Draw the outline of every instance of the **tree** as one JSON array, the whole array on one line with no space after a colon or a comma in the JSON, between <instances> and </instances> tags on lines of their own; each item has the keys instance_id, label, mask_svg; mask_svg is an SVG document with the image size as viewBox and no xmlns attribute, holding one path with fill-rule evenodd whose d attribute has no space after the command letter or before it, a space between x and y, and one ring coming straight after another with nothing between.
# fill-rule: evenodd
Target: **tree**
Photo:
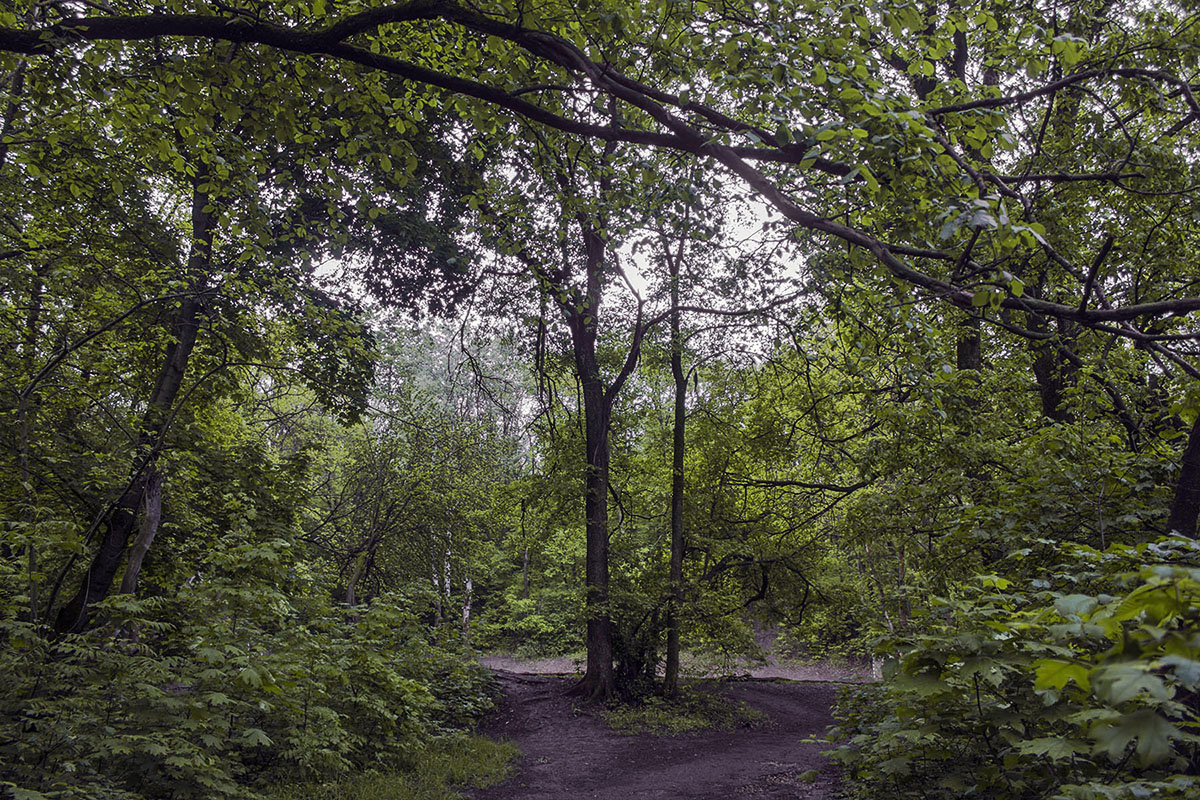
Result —
<instances>
[{"instance_id":1,"label":"tree","mask_svg":"<svg viewBox=\"0 0 1200 800\"><path fill-rule=\"evenodd\" d=\"M314 274L314 264L329 255L362 262L371 291L401 305L450 309L463 295L467 257L454 238L467 177L450 155L447 126L433 114L408 117L413 132L402 144L361 145L395 125L396 104L370 78L345 74L290 87L300 93L283 103L285 73L239 45L165 49L152 42L133 49L94 47L78 69L18 70L9 98L5 172L28 191L14 194L6 260L36 277L15 304L12 331L54 324L62 341L43 345L49 356L37 364L28 336L26 375L12 386L14 413L28 434L11 449L29 464L29 424L43 389L117 339L137 357L119 369L134 370L143 388L109 409L109 434L129 432L124 484L104 487L102 509L87 509L84 536L101 538L74 595L56 614L60 630L76 630L88 623L89 607L109 593L138 522L153 520L163 483L158 464L173 445L169 429L189 399L196 401L209 389L228 389L228 372L265 366L298 372L326 405L341 403L348 419L359 413L370 374L370 343L348 299L328 290ZM71 275L50 266L65 261L76 265L84 287L94 289L87 316L52 321L40 310L75 291ZM318 97L358 108L351 125L303 115L300 110ZM85 370L79 385L102 406L111 396ZM108 222L68 236L71 211ZM130 81L129 71L143 70L157 81L153 97ZM155 525L141 524L136 551L145 552L154 539ZM43 197L68 212L61 214L34 202ZM148 347L160 348L159 362L151 366ZM129 588L136 584L136 563L127 571ZM418 163L412 145L431 155ZM105 275L93 264L115 265Z\"/></svg>"},{"instance_id":2,"label":"tree","mask_svg":"<svg viewBox=\"0 0 1200 800\"><path fill-rule=\"evenodd\" d=\"M1038 368L1051 412L1077 327L1110 336L1152 356L1155 371L1200 377L1189 349L1200 298L1172 241L1194 242L1194 128L1200 112L1188 78L1195 65L1195 32L1182 5L1105 3L1064 13L1057 5L933 4L920 11L907 4L834 9L808 0L612 8L601 5L578 17L557 6L476 9L438 0L418 1L337 16L320 7L302 15L281 4L255 15L222 8L201 13L88 12L84 17L49 21L8 19L0 34L0 50L32 57L93 52L94 43L176 37L262 46L289 53L307 71L331 60L442 90L435 96L481 128L498 128L497 107L573 137L679 151L704 158L736 177L778 212L812 254L834 242L847 247L845 265L825 275L846 287L899 287L912 301L944 300L984 324L1049 344L1064 363Z\"/></svg>"}]
</instances>

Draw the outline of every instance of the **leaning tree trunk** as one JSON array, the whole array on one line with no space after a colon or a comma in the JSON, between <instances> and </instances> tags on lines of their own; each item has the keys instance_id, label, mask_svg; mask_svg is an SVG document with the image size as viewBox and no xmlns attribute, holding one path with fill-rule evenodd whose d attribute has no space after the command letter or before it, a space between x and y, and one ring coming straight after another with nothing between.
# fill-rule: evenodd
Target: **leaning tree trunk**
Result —
<instances>
[{"instance_id":1,"label":"leaning tree trunk","mask_svg":"<svg viewBox=\"0 0 1200 800\"><path fill-rule=\"evenodd\" d=\"M120 589L122 594L136 594L139 576L144 559L155 539L161 518L162 498L162 486L161 477L156 471L147 477L141 523L136 537L130 550Z\"/></svg>"},{"instance_id":2,"label":"leaning tree trunk","mask_svg":"<svg viewBox=\"0 0 1200 800\"><path fill-rule=\"evenodd\" d=\"M186 268L196 293L182 302L170 330L170 341L165 350L163 363L145 413L135 448L135 461L129 482L118 500L111 506L102 522L103 538L74 596L59 610L54 627L60 632L79 632L88 625L94 605L108 596L136 525L139 511L145 502L148 488L159 479L155 462L172 411L175 405L197 337L202 303L201 295L204 278L209 272L216 219L209 196L197 188L192 191L192 247ZM207 177L202 173L195 178L197 187Z\"/></svg>"}]
</instances>

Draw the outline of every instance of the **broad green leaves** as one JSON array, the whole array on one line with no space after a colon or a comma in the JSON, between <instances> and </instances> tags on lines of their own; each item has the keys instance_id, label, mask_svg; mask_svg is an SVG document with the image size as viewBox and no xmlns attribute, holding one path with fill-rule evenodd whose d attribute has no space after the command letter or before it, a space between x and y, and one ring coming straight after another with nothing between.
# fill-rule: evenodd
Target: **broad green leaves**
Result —
<instances>
[{"instance_id":1,"label":"broad green leaves","mask_svg":"<svg viewBox=\"0 0 1200 800\"><path fill-rule=\"evenodd\" d=\"M1200 622L1200 583L1195 583L1197 545L1178 538L1135 547L1115 546L1104 552L1081 548L1050 580L1058 585L1089 585L1089 592L1028 591L1017 581L1000 596L977 592L945 603L952 622L914 638L902 657L899 674L881 687L876 710L858 718L843 704L850 723L842 734L855 734L836 754L870 784L891 773L890 765L917 725L938 731L937 745L922 749L922 766L910 770L902 792L949 798L959 782L996 786L1020 783L1055 796L1076 797L1115 783L1111 776L1114 769L1137 767L1123 780L1136 797L1141 790L1174 791L1173 777L1198 755L1197 710L1188 700L1200 687L1194 662L1200 651L1195 633ZM974 665L982 652L1002 670L1000 681L981 681ZM1175 597L1176 605L1167 610L1153 598L1159 594ZM989 755L967 756L975 746Z\"/></svg>"}]
</instances>

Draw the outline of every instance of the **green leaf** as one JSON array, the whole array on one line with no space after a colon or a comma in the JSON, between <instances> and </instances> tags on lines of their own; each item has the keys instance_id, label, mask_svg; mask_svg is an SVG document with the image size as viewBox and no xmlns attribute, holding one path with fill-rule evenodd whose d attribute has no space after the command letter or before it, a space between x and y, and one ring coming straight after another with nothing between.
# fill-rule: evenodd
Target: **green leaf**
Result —
<instances>
[{"instance_id":1,"label":"green leaf","mask_svg":"<svg viewBox=\"0 0 1200 800\"><path fill-rule=\"evenodd\" d=\"M1054 602L1055 608L1062 617L1067 618L1075 617L1080 618L1090 615L1098 605L1096 598L1089 595L1077 594L1059 596Z\"/></svg>"},{"instance_id":2,"label":"green leaf","mask_svg":"<svg viewBox=\"0 0 1200 800\"><path fill-rule=\"evenodd\" d=\"M273 745L273 741L267 736L265 732L257 728L249 728L243 732L240 738L243 743L252 746L259 746L268 747Z\"/></svg>"},{"instance_id":3,"label":"green leaf","mask_svg":"<svg viewBox=\"0 0 1200 800\"><path fill-rule=\"evenodd\" d=\"M1151 665L1144 663L1120 663L1099 667L1093 675L1096 694L1104 701L1115 706L1130 700L1144 692L1154 699L1167 701L1169 694L1163 679L1147 672Z\"/></svg>"},{"instance_id":4,"label":"green leaf","mask_svg":"<svg viewBox=\"0 0 1200 800\"><path fill-rule=\"evenodd\" d=\"M1089 679L1090 669L1081 664L1054 659L1040 659L1033 664L1036 673L1035 688L1061 690L1067 683L1072 681L1084 691L1090 690L1090 683Z\"/></svg>"},{"instance_id":5,"label":"green leaf","mask_svg":"<svg viewBox=\"0 0 1200 800\"><path fill-rule=\"evenodd\" d=\"M1161 664L1172 667L1175 677L1180 683L1193 688L1200 685L1200 661L1177 655L1169 655L1160 660Z\"/></svg>"},{"instance_id":6,"label":"green leaf","mask_svg":"<svg viewBox=\"0 0 1200 800\"><path fill-rule=\"evenodd\" d=\"M238 680L245 685L254 688L259 688L262 684L262 677L258 671L252 666L247 666L238 674Z\"/></svg>"},{"instance_id":7,"label":"green leaf","mask_svg":"<svg viewBox=\"0 0 1200 800\"><path fill-rule=\"evenodd\" d=\"M1082 742L1061 737L1044 737L1020 742L1016 747L1021 754L1049 757L1053 761L1069 760L1076 755L1084 754L1089 750Z\"/></svg>"},{"instance_id":8,"label":"green leaf","mask_svg":"<svg viewBox=\"0 0 1200 800\"><path fill-rule=\"evenodd\" d=\"M1144 709L1123 716L1115 725L1101 725L1093 730L1092 737L1096 742L1096 752L1105 752L1112 761L1117 762L1123 759L1126 748L1130 743L1136 741L1136 752L1141 766L1148 766L1165 760L1171 756L1173 749L1171 742L1181 736L1180 731L1171 723L1152 710Z\"/></svg>"},{"instance_id":9,"label":"green leaf","mask_svg":"<svg viewBox=\"0 0 1200 800\"><path fill-rule=\"evenodd\" d=\"M926 697L943 692L951 688L945 680L929 675L898 675L892 682L894 686L900 689L913 692L919 696Z\"/></svg>"}]
</instances>

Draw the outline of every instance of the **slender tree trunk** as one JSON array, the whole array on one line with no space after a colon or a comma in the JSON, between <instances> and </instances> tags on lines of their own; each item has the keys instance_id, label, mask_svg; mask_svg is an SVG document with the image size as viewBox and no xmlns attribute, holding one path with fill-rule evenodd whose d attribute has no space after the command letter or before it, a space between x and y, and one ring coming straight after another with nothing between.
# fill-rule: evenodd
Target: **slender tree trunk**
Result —
<instances>
[{"instance_id":1,"label":"slender tree trunk","mask_svg":"<svg viewBox=\"0 0 1200 800\"><path fill-rule=\"evenodd\" d=\"M530 554L527 536L525 519L527 504L527 500L523 498L521 501L521 541L524 543L522 555L522 599L529 599L529 591Z\"/></svg>"},{"instance_id":2,"label":"slender tree trunk","mask_svg":"<svg viewBox=\"0 0 1200 800\"><path fill-rule=\"evenodd\" d=\"M469 639L470 622L473 590L473 580L468 576L464 582L464 596L461 619L462 633L465 641Z\"/></svg>"},{"instance_id":3,"label":"slender tree trunk","mask_svg":"<svg viewBox=\"0 0 1200 800\"><path fill-rule=\"evenodd\" d=\"M155 538L161 519L162 495L162 480L157 471L153 471L147 477L143 511L138 533L131 547L120 589L120 593L135 594L143 561Z\"/></svg>"},{"instance_id":4,"label":"slender tree trunk","mask_svg":"<svg viewBox=\"0 0 1200 800\"><path fill-rule=\"evenodd\" d=\"M30 462L30 415L32 411L29 394L23 390L18 396L17 430L18 436L18 458L27 523L34 523L38 515ZM24 357L27 373L33 375L38 341L40 315L44 285L40 268L36 273L30 295L30 305L26 320L26 328L24 340ZM30 623L37 623L40 617L39 610L40 598L37 538L35 534L26 539L26 564L28 575L29 617ZM0 548L0 556L7 560L12 555L6 542ZM3 168L3 154L0 154L0 168Z\"/></svg>"},{"instance_id":5,"label":"slender tree trunk","mask_svg":"<svg viewBox=\"0 0 1200 800\"><path fill-rule=\"evenodd\" d=\"M439 563L439 554L437 550L430 550L430 562L432 586L434 591L434 599L436 618L436 623L441 624L443 617L442 595L441 580L441 571Z\"/></svg>"},{"instance_id":6,"label":"slender tree trunk","mask_svg":"<svg viewBox=\"0 0 1200 800\"><path fill-rule=\"evenodd\" d=\"M196 293L182 302L172 325L161 369L149 401L135 448L135 461L129 482L102 522L103 537L75 595L59 610L54 626L60 633L82 631L90 621L92 607L107 596L123 558L149 483L156 470L154 462L186 373L187 366L197 338L204 280L210 269L216 217L207 194L195 188L192 199L192 244L187 270ZM202 173L195 178L197 186L208 177Z\"/></svg>"},{"instance_id":7,"label":"slender tree trunk","mask_svg":"<svg viewBox=\"0 0 1200 800\"><path fill-rule=\"evenodd\" d=\"M345 604L352 606L358 603L357 586L366 573L368 565L372 562L381 538L377 529L371 533L357 558L348 578L345 593Z\"/></svg>"},{"instance_id":8,"label":"slender tree trunk","mask_svg":"<svg viewBox=\"0 0 1200 800\"><path fill-rule=\"evenodd\" d=\"M671 301L671 365L674 382L674 405L671 502L671 543L669 573L669 595L666 622L667 633L666 658L663 692L668 697L677 697L680 665L680 608L682 600L684 542L683 517L685 445L686 379L682 361L683 344L679 310L679 259L670 259Z\"/></svg>"},{"instance_id":9,"label":"slender tree trunk","mask_svg":"<svg viewBox=\"0 0 1200 800\"><path fill-rule=\"evenodd\" d=\"M529 599L529 584L530 556L528 544L523 548L522 571L522 599Z\"/></svg>"},{"instance_id":10,"label":"slender tree trunk","mask_svg":"<svg viewBox=\"0 0 1200 800\"><path fill-rule=\"evenodd\" d=\"M1180 474L1167 525L1168 529L1193 539L1197 538L1197 520L1200 515L1200 415L1191 429L1182 458Z\"/></svg>"}]
</instances>

